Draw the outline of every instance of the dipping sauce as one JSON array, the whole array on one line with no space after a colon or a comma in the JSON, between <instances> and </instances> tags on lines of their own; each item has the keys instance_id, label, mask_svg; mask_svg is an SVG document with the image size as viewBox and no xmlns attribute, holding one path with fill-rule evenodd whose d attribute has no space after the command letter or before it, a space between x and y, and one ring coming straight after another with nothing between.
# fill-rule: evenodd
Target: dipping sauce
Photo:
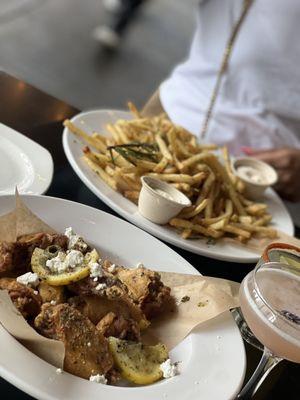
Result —
<instances>
[{"instance_id":1,"label":"dipping sauce","mask_svg":"<svg viewBox=\"0 0 300 400\"><path fill-rule=\"evenodd\" d=\"M180 199L178 198L175 199L171 194L159 188L156 188L152 187L153 190L160 195L165 198L172 201L179 203L180 204L185 204L183 203L182 203Z\"/></svg>"},{"instance_id":2,"label":"dipping sauce","mask_svg":"<svg viewBox=\"0 0 300 400\"><path fill-rule=\"evenodd\" d=\"M175 200L172 196L172 195L158 188L153 188L154 191L165 198L169 200L175 201Z\"/></svg>"},{"instance_id":3,"label":"dipping sauce","mask_svg":"<svg viewBox=\"0 0 300 400\"><path fill-rule=\"evenodd\" d=\"M246 180L248 180L255 184L267 184L268 182L263 173L257 169L249 166L242 166L244 165L237 167L237 172L240 177Z\"/></svg>"}]
</instances>

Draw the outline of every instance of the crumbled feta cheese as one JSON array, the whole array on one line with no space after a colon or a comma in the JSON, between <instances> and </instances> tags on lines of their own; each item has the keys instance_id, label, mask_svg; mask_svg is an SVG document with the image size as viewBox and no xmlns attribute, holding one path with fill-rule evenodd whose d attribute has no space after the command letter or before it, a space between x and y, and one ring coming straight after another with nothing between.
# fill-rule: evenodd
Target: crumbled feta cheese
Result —
<instances>
[{"instance_id":1,"label":"crumbled feta cheese","mask_svg":"<svg viewBox=\"0 0 300 400\"><path fill-rule=\"evenodd\" d=\"M99 281L98 280L98 277L96 277L92 280L95 282Z\"/></svg>"},{"instance_id":2,"label":"crumbled feta cheese","mask_svg":"<svg viewBox=\"0 0 300 400\"><path fill-rule=\"evenodd\" d=\"M66 268L64 261L65 261L66 255L65 253L60 251L61 252L58 252L57 256L50 259L46 261L46 266L49 268L51 272L58 273L64 272Z\"/></svg>"},{"instance_id":3,"label":"crumbled feta cheese","mask_svg":"<svg viewBox=\"0 0 300 400\"><path fill-rule=\"evenodd\" d=\"M40 293L36 290L34 290L34 294L37 295Z\"/></svg>"},{"instance_id":4,"label":"crumbled feta cheese","mask_svg":"<svg viewBox=\"0 0 300 400\"><path fill-rule=\"evenodd\" d=\"M103 275L103 271L102 267L99 263L95 262L90 264L90 276L91 278L95 278L102 277ZM101 261L100 259L99 262Z\"/></svg>"},{"instance_id":5,"label":"crumbled feta cheese","mask_svg":"<svg viewBox=\"0 0 300 400\"><path fill-rule=\"evenodd\" d=\"M28 272L16 278L17 282L30 287L35 288L39 285L39 279L37 274L36 273Z\"/></svg>"},{"instance_id":6,"label":"crumbled feta cheese","mask_svg":"<svg viewBox=\"0 0 300 400\"><path fill-rule=\"evenodd\" d=\"M108 267L108 271L109 273L113 273L115 271L116 267L116 266L117 265L113 264Z\"/></svg>"},{"instance_id":7,"label":"crumbled feta cheese","mask_svg":"<svg viewBox=\"0 0 300 400\"><path fill-rule=\"evenodd\" d=\"M61 273L66 272L69 268L74 268L83 263L84 259L83 255L80 251L76 250L71 250L66 253L62 252L59 252L56 257L54 257L46 261L46 265L50 270L51 272L56 273Z\"/></svg>"},{"instance_id":8,"label":"crumbled feta cheese","mask_svg":"<svg viewBox=\"0 0 300 400\"><path fill-rule=\"evenodd\" d=\"M70 250L67 254L65 260L65 265L66 263L67 267L74 268L79 265L83 263L84 259L83 255L80 251L76 250Z\"/></svg>"},{"instance_id":9,"label":"crumbled feta cheese","mask_svg":"<svg viewBox=\"0 0 300 400\"><path fill-rule=\"evenodd\" d=\"M52 305L56 305L56 301L55 300L51 300L50 303Z\"/></svg>"},{"instance_id":10,"label":"crumbled feta cheese","mask_svg":"<svg viewBox=\"0 0 300 400\"><path fill-rule=\"evenodd\" d=\"M61 368L57 368L56 370L56 374L59 374L57 375L62 374L62 372L63 372Z\"/></svg>"},{"instance_id":11,"label":"crumbled feta cheese","mask_svg":"<svg viewBox=\"0 0 300 400\"><path fill-rule=\"evenodd\" d=\"M97 291L106 289L107 287L108 286L104 283L99 283L95 288Z\"/></svg>"},{"instance_id":12,"label":"crumbled feta cheese","mask_svg":"<svg viewBox=\"0 0 300 400\"><path fill-rule=\"evenodd\" d=\"M107 380L104 375L96 374L98 375L91 375L89 378L90 381L93 382L104 384L107 384Z\"/></svg>"},{"instance_id":13,"label":"crumbled feta cheese","mask_svg":"<svg viewBox=\"0 0 300 400\"><path fill-rule=\"evenodd\" d=\"M67 236L68 240L68 249L72 249L76 246L79 250L84 251L86 250L88 246L79 235L75 234L75 233L72 228L73 227L67 227L65 231L65 236Z\"/></svg>"},{"instance_id":14,"label":"crumbled feta cheese","mask_svg":"<svg viewBox=\"0 0 300 400\"><path fill-rule=\"evenodd\" d=\"M170 359L167 359L166 361L161 364L160 363L160 368L163 373L163 377L165 378L169 378L173 377L178 374L178 371L177 364L172 364Z\"/></svg>"},{"instance_id":15,"label":"crumbled feta cheese","mask_svg":"<svg viewBox=\"0 0 300 400\"><path fill-rule=\"evenodd\" d=\"M137 262L136 268L144 268L144 264L140 262L138 264Z\"/></svg>"}]
</instances>

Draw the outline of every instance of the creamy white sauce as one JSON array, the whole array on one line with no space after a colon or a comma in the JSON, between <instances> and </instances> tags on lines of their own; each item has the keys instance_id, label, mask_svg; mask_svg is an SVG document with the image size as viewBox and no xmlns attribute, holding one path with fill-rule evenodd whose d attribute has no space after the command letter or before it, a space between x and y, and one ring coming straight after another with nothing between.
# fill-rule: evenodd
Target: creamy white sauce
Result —
<instances>
[{"instance_id":1,"label":"creamy white sauce","mask_svg":"<svg viewBox=\"0 0 300 400\"><path fill-rule=\"evenodd\" d=\"M246 180L248 180L256 184L267 184L268 182L263 173L257 169L249 166L242 166L242 165L237 168L237 172L240 177Z\"/></svg>"},{"instance_id":2,"label":"creamy white sauce","mask_svg":"<svg viewBox=\"0 0 300 400\"><path fill-rule=\"evenodd\" d=\"M176 201L171 194L161 189L157 188L153 188L154 191L163 197L169 200Z\"/></svg>"}]
</instances>

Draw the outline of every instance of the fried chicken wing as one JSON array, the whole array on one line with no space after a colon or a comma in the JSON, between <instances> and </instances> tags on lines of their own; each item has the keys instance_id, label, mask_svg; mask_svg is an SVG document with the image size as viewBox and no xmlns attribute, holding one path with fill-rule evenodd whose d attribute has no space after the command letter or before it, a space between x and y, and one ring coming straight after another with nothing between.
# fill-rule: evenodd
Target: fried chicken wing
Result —
<instances>
[{"instance_id":1,"label":"fried chicken wing","mask_svg":"<svg viewBox=\"0 0 300 400\"><path fill-rule=\"evenodd\" d=\"M106 275L99 278L95 281L94 279L89 277L68 285L68 289L73 293L80 295L92 295L92 294L101 296L104 292L97 290L98 284L105 284L105 292L110 292L112 296L114 292L116 297L120 293L126 292L126 288L124 288L121 282L116 278L112 276Z\"/></svg>"},{"instance_id":2,"label":"fried chicken wing","mask_svg":"<svg viewBox=\"0 0 300 400\"><path fill-rule=\"evenodd\" d=\"M121 315L117 315L112 312L107 313L98 323L96 327L103 335L107 337L111 336L132 341L140 341L141 336L139 326L137 322L132 319L125 318Z\"/></svg>"},{"instance_id":3,"label":"fried chicken wing","mask_svg":"<svg viewBox=\"0 0 300 400\"><path fill-rule=\"evenodd\" d=\"M109 373L113 366L113 360L111 354L109 353L107 340L99 330L97 330L90 320L76 309L67 304L63 304L52 306L48 303L43 305L41 313L35 318L34 325L38 332L49 338L59 340L63 342L65 346L64 370L77 376L88 379L92 375Z\"/></svg>"},{"instance_id":4,"label":"fried chicken wing","mask_svg":"<svg viewBox=\"0 0 300 400\"><path fill-rule=\"evenodd\" d=\"M37 247L44 249L52 245L56 245L60 247L64 250L66 250L68 245L68 239L65 235L59 234L50 234L41 232L41 233L20 236L17 242L27 247L28 251L28 257L31 258L33 250Z\"/></svg>"},{"instance_id":5,"label":"fried chicken wing","mask_svg":"<svg viewBox=\"0 0 300 400\"><path fill-rule=\"evenodd\" d=\"M142 329L146 328L149 324L144 315L141 311L139 307L132 302L128 297L124 295L121 297L113 298L109 298L104 295L103 296L97 295L92 295L88 296L77 296L69 299L69 304L75 307L81 312L85 315L96 325L106 315L110 312L112 312L116 315L121 316L126 319L129 319L137 322L138 326Z\"/></svg>"},{"instance_id":6,"label":"fried chicken wing","mask_svg":"<svg viewBox=\"0 0 300 400\"><path fill-rule=\"evenodd\" d=\"M17 242L12 243L6 242L0 242L0 277L9 277L7 276L15 277L30 271L30 263L32 252L36 247L45 248L51 245L58 245L63 249L67 249L68 239L66 236L58 234L37 233L32 235L26 235L19 237Z\"/></svg>"},{"instance_id":7,"label":"fried chicken wing","mask_svg":"<svg viewBox=\"0 0 300 400\"><path fill-rule=\"evenodd\" d=\"M22 244L17 242L15 243L4 242L0 242L0 276L8 276L19 275L27 272L28 268L28 256L27 247Z\"/></svg>"},{"instance_id":8,"label":"fried chicken wing","mask_svg":"<svg viewBox=\"0 0 300 400\"><path fill-rule=\"evenodd\" d=\"M54 302L57 304L64 303L66 299L64 286L52 286L48 284L45 282L41 281L38 287L38 290L41 297L43 303L50 302Z\"/></svg>"},{"instance_id":9,"label":"fried chicken wing","mask_svg":"<svg viewBox=\"0 0 300 400\"><path fill-rule=\"evenodd\" d=\"M10 297L16 307L21 313L25 319L30 319L35 317L39 314L42 304L42 300L38 293L37 295L34 290L18 282L12 278L0 278L0 289L7 290Z\"/></svg>"},{"instance_id":10,"label":"fried chicken wing","mask_svg":"<svg viewBox=\"0 0 300 400\"><path fill-rule=\"evenodd\" d=\"M129 269L122 267L115 267L112 274L122 282L126 287L128 291L128 294L133 301L140 306L141 309L147 318L151 318L158 314L170 301L171 297L170 295L171 289L163 284L161 280L158 272L150 270L144 267ZM109 264L105 263L105 269L109 271Z\"/></svg>"}]
</instances>

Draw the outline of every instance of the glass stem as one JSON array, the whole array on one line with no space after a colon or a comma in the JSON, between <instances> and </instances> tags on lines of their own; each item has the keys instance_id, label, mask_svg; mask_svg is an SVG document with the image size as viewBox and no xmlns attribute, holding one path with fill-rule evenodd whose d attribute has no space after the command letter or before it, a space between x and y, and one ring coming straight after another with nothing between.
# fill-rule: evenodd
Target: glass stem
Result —
<instances>
[{"instance_id":1,"label":"glass stem","mask_svg":"<svg viewBox=\"0 0 300 400\"><path fill-rule=\"evenodd\" d=\"M257 390L270 372L282 359L273 355L265 346L263 354L259 363L257 367L252 376L244 387L238 395L236 399L243 400L251 399Z\"/></svg>"}]
</instances>

